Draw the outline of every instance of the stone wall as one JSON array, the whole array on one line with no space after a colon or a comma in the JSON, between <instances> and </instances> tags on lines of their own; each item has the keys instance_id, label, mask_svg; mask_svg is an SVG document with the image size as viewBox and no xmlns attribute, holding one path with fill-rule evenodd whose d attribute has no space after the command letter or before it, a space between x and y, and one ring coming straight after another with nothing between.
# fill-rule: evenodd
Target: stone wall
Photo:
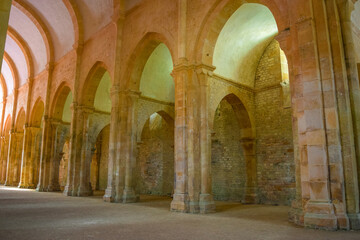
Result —
<instances>
[{"instance_id":1,"label":"stone wall","mask_svg":"<svg viewBox=\"0 0 360 240\"><path fill-rule=\"evenodd\" d=\"M295 196L295 170L294 153L292 133L292 109L284 106L284 96L280 83L282 80L280 57L280 50L278 42L274 40L268 47L260 61L256 76L255 112L256 140L257 173L258 179L258 199L259 203L272 204L281 204L290 205L291 201Z\"/></svg>"},{"instance_id":2,"label":"stone wall","mask_svg":"<svg viewBox=\"0 0 360 240\"><path fill-rule=\"evenodd\" d=\"M151 115L150 119L146 122L142 132L141 142L138 142L138 146L135 176L135 189L137 193L141 194L162 195L171 196L173 192L174 182L174 133L173 124L169 123L162 117L156 113Z\"/></svg>"},{"instance_id":3,"label":"stone wall","mask_svg":"<svg viewBox=\"0 0 360 240\"><path fill-rule=\"evenodd\" d=\"M246 172L245 159L241 149L240 136L240 132L241 130L239 126L238 120L232 107L226 100L222 100L218 108L215 113L214 126L212 134L211 164L212 182L212 187L213 195L215 200L229 201L242 201L245 193Z\"/></svg>"}]
</instances>

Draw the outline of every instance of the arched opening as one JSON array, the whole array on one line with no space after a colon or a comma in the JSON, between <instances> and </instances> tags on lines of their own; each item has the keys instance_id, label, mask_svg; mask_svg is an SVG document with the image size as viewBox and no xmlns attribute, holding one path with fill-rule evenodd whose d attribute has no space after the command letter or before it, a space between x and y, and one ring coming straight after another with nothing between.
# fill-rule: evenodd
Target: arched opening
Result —
<instances>
[{"instance_id":1,"label":"arched opening","mask_svg":"<svg viewBox=\"0 0 360 240\"><path fill-rule=\"evenodd\" d=\"M92 188L94 195L98 195L100 196L104 195L104 191L106 190L108 177L108 169L109 147L110 125L103 128L97 137L95 145L93 149L93 153L91 161L90 174L90 180Z\"/></svg>"},{"instance_id":2,"label":"arched opening","mask_svg":"<svg viewBox=\"0 0 360 240\"><path fill-rule=\"evenodd\" d=\"M136 102L136 121L136 142L134 143L136 150L136 159L133 177L133 186L137 196L141 195L140 200L155 200L153 196L165 196L169 197L172 195L174 186L174 120L173 122L175 94L174 82L170 74L173 69L173 64L171 52L165 44L155 40L147 43L136 61L137 65L134 71L138 71L133 75L135 82L130 87L141 93Z\"/></svg>"},{"instance_id":3,"label":"arched opening","mask_svg":"<svg viewBox=\"0 0 360 240\"><path fill-rule=\"evenodd\" d=\"M10 135L11 123L11 116L9 115L6 119L4 126L2 139L1 150L1 157L0 162L1 160L0 177L0 183L3 184L5 183L6 179L6 173L8 156L9 144Z\"/></svg>"},{"instance_id":4,"label":"arched opening","mask_svg":"<svg viewBox=\"0 0 360 240\"><path fill-rule=\"evenodd\" d=\"M69 140L65 141L61 154L61 157L59 169L59 180L60 190L63 191L66 185L67 181L68 170L69 152Z\"/></svg>"},{"instance_id":5,"label":"arched opening","mask_svg":"<svg viewBox=\"0 0 360 240\"><path fill-rule=\"evenodd\" d=\"M25 181L27 183L27 187L32 188L38 185L39 181L40 160L41 154L42 132L43 122L44 108L44 104L42 100L38 99L34 105L31 115L30 124L30 128L26 131L29 131L30 149L29 154L25 160L27 162L26 164ZM23 153L26 154L28 153Z\"/></svg>"},{"instance_id":6,"label":"arched opening","mask_svg":"<svg viewBox=\"0 0 360 240\"><path fill-rule=\"evenodd\" d=\"M98 61L91 69L82 89L80 105L78 106L77 113L80 118L80 123L77 130L81 136L76 143L76 148L77 156L75 160L80 164L75 163L73 172L80 175L78 183L74 182L73 185L77 186L73 194L77 196L87 196L95 194L99 196L103 195L107 185L107 175L108 155L110 128L110 116L112 104L110 95L111 83L111 77L104 64Z\"/></svg>"},{"instance_id":7,"label":"arched opening","mask_svg":"<svg viewBox=\"0 0 360 240\"><path fill-rule=\"evenodd\" d=\"M136 172L135 177L137 181L135 183L135 191L142 195L147 195L166 196L171 197L173 193L174 183L174 121L168 114L164 112L152 114L145 124L141 133L141 140L137 145L138 150L137 153Z\"/></svg>"},{"instance_id":8,"label":"arched opening","mask_svg":"<svg viewBox=\"0 0 360 240\"><path fill-rule=\"evenodd\" d=\"M241 101L233 93L222 99L217 108L215 113L212 134L211 164L212 180L212 187L214 200L225 201L251 202L254 193L252 191L254 187L253 178L256 174L256 160L254 154L255 141L252 135L252 131L249 117L247 111Z\"/></svg>"},{"instance_id":9,"label":"arched opening","mask_svg":"<svg viewBox=\"0 0 360 240\"><path fill-rule=\"evenodd\" d=\"M9 147L10 147L9 151L10 151L9 157L10 159L7 168L8 168L7 173L7 177L5 185L8 186L18 186L20 179L21 163L23 143L24 128L25 120L25 112L23 108L18 112L17 118L15 124L15 132L11 134Z\"/></svg>"},{"instance_id":10,"label":"arched opening","mask_svg":"<svg viewBox=\"0 0 360 240\"><path fill-rule=\"evenodd\" d=\"M51 179L47 179L48 183L47 191L63 191L64 187L64 182L66 182L67 172L68 170L63 168L64 156L68 156L68 145L66 145L69 139L71 117L72 113L71 109L71 105L73 98L72 93L69 87L65 84L61 84L56 93L52 104L51 113L51 119L49 123L51 126L51 136L48 148L52 149L52 153L51 157L50 162L45 168L49 169L49 175L51 175Z\"/></svg>"},{"instance_id":11,"label":"arched opening","mask_svg":"<svg viewBox=\"0 0 360 240\"><path fill-rule=\"evenodd\" d=\"M234 9L235 4L226 5L211 27L212 31L208 35L202 49L203 61L211 63L216 67L213 76L209 78L209 89L210 119L215 120L211 127L212 133L211 164L212 192L215 200L222 200L252 203L290 205L295 196L295 168L292 123L292 116L289 74L287 59L278 42L275 38L278 33L277 23L271 11L264 5L252 3L244 3ZM221 18L227 14L227 19Z\"/></svg>"}]
</instances>

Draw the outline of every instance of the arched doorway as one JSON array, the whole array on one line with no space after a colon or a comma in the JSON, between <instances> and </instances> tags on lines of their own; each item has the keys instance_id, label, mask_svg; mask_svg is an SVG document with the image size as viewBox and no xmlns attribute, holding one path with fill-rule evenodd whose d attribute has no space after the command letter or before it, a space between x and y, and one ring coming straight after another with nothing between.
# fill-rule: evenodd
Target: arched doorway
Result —
<instances>
[{"instance_id":1,"label":"arched doorway","mask_svg":"<svg viewBox=\"0 0 360 240\"><path fill-rule=\"evenodd\" d=\"M102 129L98 136L93 150L93 154L91 159L90 176L90 180L92 189L95 195L103 196L107 186L108 170L109 147L110 125L108 125Z\"/></svg>"},{"instance_id":2,"label":"arched doorway","mask_svg":"<svg viewBox=\"0 0 360 240\"><path fill-rule=\"evenodd\" d=\"M128 140L131 144L129 149L127 165L125 173L125 190L122 196L122 202L133 202L138 200L140 195L156 195L167 196L171 195L173 191L174 175L174 151L173 147L174 139L174 129L173 124L175 94L174 87L174 82L170 74L173 69L172 55L168 47L162 42L157 40L151 39L152 34L147 35L151 40L147 39L139 44L138 54L134 55L134 60L135 66L132 66L130 73L134 81L129 82L128 88L139 94L131 96L131 113L128 121L133 122L133 127L129 131L132 137Z\"/></svg>"},{"instance_id":3,"label":"arched doorway","mask_svg":"<svg viewBox=\"0 0 360 240\"><path fill-rule=\"evenodd\" d=\"M40 160L41 154L42 131L43 123L44 105L43 100L39 99L35 102L30 118L30 126L26 129L28 136L27 140L24 144L28 145L28 149L23 155L23 160L22 179L20 187L30 188L34 188L38 185L39 181Z\"/></svg>"},{"instance_id":4,"label":"arched doorway","mask_svg":"<svg viewBox=\"0 0 360 240\"><path fill-rule=\"evenodd\" d=\"M233 201L249 203L254 203L256 181L255 180L256 174L255 143L252 132L253 132L248 113L244 106L238 97L233 94L229 94L220 101L215 113L212 134L211 162L212 182L212 189L214 200L225 201Z\"/></svg>"},{"instance_id":5,"label":"arched doorway","mask_svg":"<svg viewBox=\"0 0 360 240\"><path fill-rule=\"evenodd\" d=\"M88 196L93 194L93 187L96 191L97 182L92 187L92 177L95 181L107 182L107 180L96 178L92 175L92 171L97 176L98 170L95 161L92 164L92 159L98 157L103 159L102 165L107 165L106 159L108 143L108 136L103 135L106 131L105 127L110 124L111 100L110 96L111 78L106 66L101 62L96 62L90 70L82 88L81 89L79 105L75 106L74 111L76 118L76 133L78 137L74 139L69 145L73 148L69 151L74 153L69 156L68 170L68 180L63 194L70 196ZM96 145L99 139L102 139L103 149Z\"/></svg>"},{"instance_id":6,"label":"arched doorway","mask_svg":"<svg viewBox=\"0 0 360 240\"><path fill-rule=\"evenodd\" d=\"M174 123L172 118L165 112L153 113L145 124L141 133L141 141L138 142L137 149L137 155L135 179L135 191L142 195L172 196L174 185Z\"/></svg>"},{"instance_id":7,"label":"arched doorway","mask_svg":"<svg viewBox=\"0 0 360 240\"><path fill-rule=\"evenodd\" d=\"M63 150L65 142L69 137L71 116L71 111L70 106L72 102L72 94L70 88L63 82L58 88L55 94L54 99L51 105L50 116L47 120L48 128L45 134L45 145L42 153L41 168L39 176L39 182L37 188L38 191L59 191L61 190L59 182L60 164L63 154Z\"/></svg>"},{"instance_id":8,"label":"arched doorway","mask_svg":"<svg viewBox=\"0 0 360 240\"><path fill-rule=\"evenodd\" d=\"M211 166L212 192L215 200L224 200L251 203L290 205L295 198L296 187L295 180L294 142L292 128L292 114L289 81L289 73L285 54L281 49L276 37L278 33L277 23L271 11L264 5L252 3L241 3L237 1L229 1L237 4L226 4L213 23L209 25L212 30L205 38L201 57L203 62L214 65L215 69L209 79L209 95L210 119L214 121L210 127L212 139L211 150Z\"/></svg>"}]
</instances>

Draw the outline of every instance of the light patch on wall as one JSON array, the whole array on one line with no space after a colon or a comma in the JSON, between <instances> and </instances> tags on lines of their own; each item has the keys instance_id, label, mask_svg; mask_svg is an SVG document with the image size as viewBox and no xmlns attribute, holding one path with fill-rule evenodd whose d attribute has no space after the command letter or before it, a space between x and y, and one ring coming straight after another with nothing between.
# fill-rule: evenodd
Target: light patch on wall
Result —
<instances>
[{"instance_id":1,"label":"light patch on wall","mask_svg":"<svg viewBox=\"0 0 360 240\"><path fill-rule=\"evenodd\" d=\"M170 75L173 69L173 64L170 51L165 44L160 44L153 52L146 63L141 77L140 84L140 90L143 96L167 102L174 103L175 93L174 89L175 87L173 79Z\"/></svg>"},{"instance_id":2,"label":"light patch on wall","mask_svg":"<svg viewBox=\"0 0 360 240\"><path fill-rule=\"evenodd\" d=\"M71 114L72 114L70 106L73 100L73 97L71 92L70 92L66 99L64 106L62 120L64 122L70 123L71 121Z\"/></svg>"},{"instance_id":3,"label":"light patch on wall","mask_svg":"<svg viewBox=\"0 0 360 240\"><path fill-rule=\"evenodd\" d=\"M260 4L254 4L243 4L228 20L222 30L218 38L214 51L213 64L216 68L215 73L219 75L239 83L254 87L255 75L259 60L266 48L273 38L277 35L278 31L276 22L270 10L266 7Z\"/></svg>"},{"instance_id":4,"label":"light patch on wall","mask_svg":"<svg viewBox=\"0 0 360 240\"><path fill-rule=\"evenodd\" d=\"M95 95L94 106L96 110L98 110L110 113L111 111L111 100L110 96L111 80L110 76L108 72L105 72L100 82Z\"/></svg>"}]
</instances>

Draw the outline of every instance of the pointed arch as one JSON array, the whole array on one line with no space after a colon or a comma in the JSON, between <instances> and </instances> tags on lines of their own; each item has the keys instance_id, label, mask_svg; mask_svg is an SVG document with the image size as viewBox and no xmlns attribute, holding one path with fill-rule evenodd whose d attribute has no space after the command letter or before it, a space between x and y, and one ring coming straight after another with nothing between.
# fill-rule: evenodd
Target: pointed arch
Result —
<instances>
[{"instance_id":1,"label":"pointed arch","mask_svg":"<svg viewBox=\"0 0 360 240\"><path fill-rule=\"evenodd\" d=\"M157 46L158 46L162 43L166 45L170 52L173 63L174 63L176 59L173 45L171 44L165 36L159 33L153 32L147 32L143 37L137 45L134 50L128 61L129 64L125 73L125 77L126 81L124 81L126 85L125 88L130 89L134 91L138 91L140 86L140 81L143 70L148 59Z\"/></svg>"},{"instance_id":2,"label":"pointed arch","mask_svg":"<svg viewBox=\"0 0 360 240\"><path fill-rule=\"evenodd\" d=\"M6 81L3 75L1 73L0 78L0 82L3 93L3 98L6 98L8 93L7 92L7 88ZM1 99L0 99L1 102L3 100Z\"/></svg>"},{"instance_id":3,"label":"pointed arch","mask_svg":"<svg viewBox=\"0 0 360 240\"><path fill-rule=\"evenodd\" d=\"M12 123L11 119L12 119L10 114L9 113L5 121L2 133L4 136L9 134L9 132L11 128L11 121Z\"/></svg>"},{"instance_id":4,"label":"pointed arch","mask_svg":"<svg viewBox=\"0 0 360 240\"><path fill-rule=\"evenodd\" d=\"M284 9L287 9L287 3L281 4L284 5L281 9L280 4L273 0L251 0L247 1L237 0L227 0L225 1L218 1L214 4L210 10L202 23L199 34L196 40L193 51L197 62L205 64L212 66L212 62L215 46L216 43L221 31L229 18L245 3L255 3L260 4L267 7L272 13L274 17L277 24L278 30L280 32L288 28L289 24L287 13Z\"/></svg>"},{"instance_id":5,"label":"pointed arch","mask_svg":"<svg viewBox=\"0 0 360 240\"><path fill-rule=\"evenodd\" d=\"M29 78L33 78L34 76L34 70L33 61L28 44L26 42L20 35L20 34L16 32L17 31L10 26L9 25L7 33L17 44L19 46L25 57L27 65L28 75Z\"/></svg>"},{"instance_id":6,"label":"pointed arch","mask_svg":"<svg viewBox=\"0 0 360 240\"><path fill-rule=\"evenodd\" d=\"M95 95L100 82L105 73L108 72L108 68L103 62L99 61L97 61L90 70L85 80L80 96L80 104L91 107L95 106L94 105Z\"/></svg>"},{"instance_id":7,"label":"pointed arch","mask_svg":"<svg viewBox=\"0 0 360 240\"><path fill-rule=\"evenodd\" d=\"M210 118L210 127L212 130L214 126L215 114L215 113L219 106L222 101L225 100L230 104L233 110L239 125L240 129L244 130L243 132L243 136L241 137L248 138L254 138L255 136L255 130L251 115L248 110L248 109L241 100L238 96L233 93L229 93L219 101L217 103L214 109L212 111L211 109Z\"/></svg>"},{"instance_id":8,"label":"pointed arch","mask_svg":"<svg viewBox=\"0 0 360 240\"><path fill-rule=\"evenodd\" d=\"M17 115L15 126L15 130L18 132L22 132L23 130L23 129L25 122L25 111L23 107L19 110L19 111Z\"/></svg>"},{"instance_id":9,"label":"pointed arch","mask_svg":"<svg viewBox=\"0 0 360 240\"><path fill-rule=\"evenodd\" d=\"M36 101L32 109L30 117L30 122L31 126L36 127L40 127L42 119L42 118L44 111L44 103L41 98L40 96Z\"/></svg>"},{"instance_id":10,"label":"pointed arch","mask_svg":"<svg viewBox=\"0 0 360 240\"><path fill-rule=\"evenodd\" d=\"M55 119L61 120L63 115L64 106L69 93L71 93L71 89L69 85L64 81L59 86L53 98L53 101L51 105L50 104L51 107L50 116Z\"/></svg>"}]
</instances>

